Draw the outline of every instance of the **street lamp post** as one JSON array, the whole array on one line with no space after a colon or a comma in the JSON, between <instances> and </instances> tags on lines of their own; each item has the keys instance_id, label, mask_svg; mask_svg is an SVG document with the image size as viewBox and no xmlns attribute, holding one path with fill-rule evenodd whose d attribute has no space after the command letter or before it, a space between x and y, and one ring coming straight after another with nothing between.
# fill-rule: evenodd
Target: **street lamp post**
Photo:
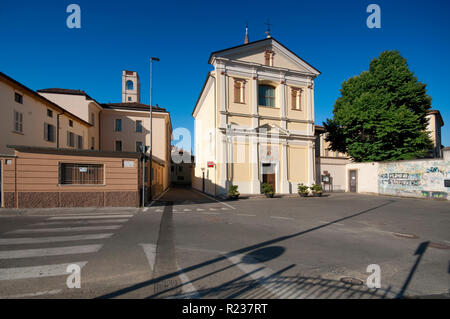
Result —
<instances>
[{"instance_id":1,"label":"street lamp post","mask_svg":"<svg viewBox=\"0 0 450 319\"><path fill-rule=\"evenodd\" d=\"M152 149L153 151L152 144L152 65L153 61L160 61L160 59L156 57L151 57L150 62L150 160L149 158L150 164L150 173L149 171L150 177L150 183L149 187L150 193L150 200L152 200L152 181L153 177L152 170Z\"/></svg>"}]
</instances>

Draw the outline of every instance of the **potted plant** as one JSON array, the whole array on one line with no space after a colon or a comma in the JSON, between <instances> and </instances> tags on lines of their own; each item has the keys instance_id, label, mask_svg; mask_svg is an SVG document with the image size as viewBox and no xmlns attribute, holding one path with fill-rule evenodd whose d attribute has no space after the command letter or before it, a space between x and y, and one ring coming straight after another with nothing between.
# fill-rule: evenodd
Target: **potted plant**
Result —
<instances>
[{"instance_id":1,"label":"potted plant","mask_svg":"<svg viewBox=\"0 0 450 319\"><path fill-rule=\"evenodd\" d=\"M272 185L267 183L263 183L262 186L262 191L265 195L267 197L273 198L274 196L274 191Z\"/></svg>"},{"instance_id":2,"label":"potted plant","mask_svg":"<svg viewBox=\"0 0 450 319\"><path fill-rule=\"evenodd\" d=\"M311 187L310 188L315 197L321 197L323 193L323 189L321 185L320 184L316 184Z\"/></svg>"},{"instance_id":3,"label":"potted plant","mask_svg":"<svg viewBox=\"0 0 450 319\"><path fill-rule=\"evenodd\" d=\"M238 186L236 185L230 185L229 192L228 190L228 195L229 199L233 200L237 200L240 194L238 191Z\"/></svg>"},{"instance_id":4,"label":"potted plant","mask_svg":"<svg viewBox=\"0 0 450 319\"><path fill-rule=\"evenodd\" d=\"M298 184L298 194L302 197L307 197L309 193L309 187L305 185L302 183L300 184Z\"/></svg>"}]
</instances>

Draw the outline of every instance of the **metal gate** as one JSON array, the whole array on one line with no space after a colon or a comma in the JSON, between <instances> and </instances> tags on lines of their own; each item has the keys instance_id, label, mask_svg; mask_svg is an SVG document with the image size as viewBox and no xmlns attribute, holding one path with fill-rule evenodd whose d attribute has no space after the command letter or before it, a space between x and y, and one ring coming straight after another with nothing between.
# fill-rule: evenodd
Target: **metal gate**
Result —
<instances>
[{"instance_id":1,"label":"metal gate","mask_svg":"<svg viewBox=\"0 0 450 319\"><path fill-rule=\"evenodd\" d=\"M357 192L357 171L355 170L350 170L349 173L349 191L352 192Z\"/></svg>"}]
</instances>

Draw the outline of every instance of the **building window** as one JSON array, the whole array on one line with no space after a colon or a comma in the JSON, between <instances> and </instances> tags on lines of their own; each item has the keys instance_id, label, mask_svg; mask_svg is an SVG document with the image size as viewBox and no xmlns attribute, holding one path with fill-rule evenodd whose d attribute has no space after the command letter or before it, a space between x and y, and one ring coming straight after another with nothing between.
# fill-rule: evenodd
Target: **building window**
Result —
<instances>
[{"instance_id":1,"label":"building window","mask_svg":"<svg viewBox=\"0 0 450 319\"><path fill-rule=\"evenodd\" d=\"M122 141L118 140L116 141L115 142L115 151L120 152L122 152Z\"/></svg>"},{"instance_id":2,"label":"building window","mask_svg":"<svg viewBox=\"0 0 450 319\"><path fill-rule=\"evenodd\" d=\"M171 172L174 172L174 166L171 166Z\"/></svg>"},{"instance_id":3,"label":"building window","mask_svg":"<svg viewBox=\"0 0 450 319\"><path fill-rule=\"evenodd\" d=\"M15 93L15 101L18 103L23 104L23 96L21 94L17 93Z\"/></svg>"},{"instance_id":4,"label":"building window","mask_svg":"<svg viewBox=\"0 0 450 319\"><path fill-rule=\"evenodd\" d=\"M273 60L274 52L269 50L267 51L265 51L265 65L268 66L273 66Z\"/></svg>"},{"instance_id":5,"label":"building window","mask_svg":"<svg viewBox=\"0 0 450 319\"><path fill-rule=\"evenodd\" d=\"M133 90L133 82L130 80L126 82L126 89L129 90Z\"/></svg>"},{"instance_id":6,"label":"building window","mask_svg":"<svg viewBox=\"0 0 450 319\"><path fill-rule=\"evenodd\" d=\"M237 103L245 103L245 81L243 80L235 80L234 83L234 102Z\"/></svg>"},{"instance_id":7,"label":"building window","mask_svg":"<svg viewBox=\"0 0 450 319\"><path fill-rule=\"evenodd\" d=\"M267 85L259 85L258 91L259 95L258 98L258 102L260 106L275 107L275 89L273 86Z\"/></svg>"},{"instance_id":8,"label":"building window","mask_svg":"<svg viewBox=\"0 0 450 319\"><path fill-rule=\"evenodd\" d=\"M137 132L141 133L142 131L142 120L137 120L136 123L136 132Z\"/></svg>"},{"instance_id":9,"label":"building window","mask_svg":"<svg viewBox=\"0 0 450 319\"><path fill-rule=\"evenodd\" d=\"M77 135L77 148L79 149L83 149L83 137L79 135Z\"/></svg>"},{"instance_id":10,"label":"building window","mask_svg":"<svg viewBox=\"0 0 450 319\"><path fill-rule=\"evenodd\" d=\"M49 109L47 109L47 116L49 117L53 117L53 111Z\"/></svg>"},{"instance_id":11,"label":"building window","mask_svg":"<svg viewBox=\"0 0 450 319\"><path fill-rule=\"evenodd\" d=\"M14 112L14 131L19 133L23 133L23 113L15 111Z\"/></svg>"},{"instance_id":12,"label":"building window","mask_svg":"<svg viewBox=\"0 0 450 319\"><path fill-rule=\"evenodd\" d=\"M55 142L55 126L52 125L47 123L44 123L44 139L49 142Z\"/></svg>"},{"instance_id":13,"label":"building window","mask_svg":"<svg viewBox=\"0 0 450 319\"><path fill-rule=\"evenodd\" d=\"M69 131L67 131L67 146L70 147L75 147L75 134Z\"/></svg>"},{"instance_id":14,"label":"building window","mask_svg":"<svg viewBox=\"0 0 450 319\"><path fill-rule=\"evenodd\" d=\"M91 112L91 123L94 127L95 125L95 113L93 112Z\"/></svg>"},{"instance_id":15,"label":"building window","mask_svg":"<svg viewBox=\"0 0 450 319\"><path fill-rule=\"evenodd\" d=\"M69 120L69 126L72 127L73 127L73 121L71 120Z\"/></svg>"},{"instance_id":16,"label":"building window","mask_svg":"<svg viewBox=\"0 0 450 319\"><path fill-rule=\"evenodd\" d=\"M302 90L298 88L292 88L291 93L291 105L293 110L301 110L301 96Z\"/></svg>"},{"instance_id":17,"label":"building window","mask_svg":"<svg viewBox=\"0 0 450 319\"><path fill-rule=\"evenodd\" d=\"M104 184L104 168L103 164L86 164L64 163L60 163L59 168L59 184L80 185L93 185Z\"/></svg>"},{"instance_id":18,"label":"building window","mask_svg":"<svg viewBox=\"0 0 450 319\"><path fill-rule=\"evenodd\" d=\"M94 150L95 148L95 137L91 137L91 150Z\"/></svg>"},{"instance_id":19,"label":"building window","mask_svg":"<svg viewBox=\"0 0 450 319\"><path fill-rule=\"evenodd\" d=\"M120 119L116 119L115 122L115 131L117 132L121 132L122 130L122 120Z\"/></svg>"},{"instance_id":20,"label":"building window","mask_svg":"<svg viewBox=\"0 0 450 319\"><path fill-rule=\"evenodd\" d=\"M132 101L132 98L130 97L128 97L128 101L132 102L130 101Z\"/></svg>"},{"instance_id":21,"label":"building window","mask_svg":"<svg viewBox=\"0 0 450 319\"><path fill-rule=\"evenodd\" d=\"M136 152L141 152L141 148L143 144L141 143L143 142L137 141L136 144Z\"/></svg>"}]
</instances>

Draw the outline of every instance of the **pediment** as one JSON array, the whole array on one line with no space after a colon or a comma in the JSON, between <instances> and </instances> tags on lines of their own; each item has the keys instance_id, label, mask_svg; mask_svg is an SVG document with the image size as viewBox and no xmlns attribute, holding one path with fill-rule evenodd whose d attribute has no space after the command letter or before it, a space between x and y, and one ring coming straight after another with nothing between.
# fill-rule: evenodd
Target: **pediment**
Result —
<instances>
[{"instance_id":1,"label":"pediment","mask_svg":"<svg viewBox=\"0 0 450 319\"><path fill-rule=\"evenodd\" d=\"M316 76L320 74L320 72L272 37L262 40L224 50L211 53L210 64L213 59L218 57L236 61L239 61L264 65L265 63L265 55L267 51L274 52L273 67L283 68L309 74Z\"/></svg>"}]
</instances>

